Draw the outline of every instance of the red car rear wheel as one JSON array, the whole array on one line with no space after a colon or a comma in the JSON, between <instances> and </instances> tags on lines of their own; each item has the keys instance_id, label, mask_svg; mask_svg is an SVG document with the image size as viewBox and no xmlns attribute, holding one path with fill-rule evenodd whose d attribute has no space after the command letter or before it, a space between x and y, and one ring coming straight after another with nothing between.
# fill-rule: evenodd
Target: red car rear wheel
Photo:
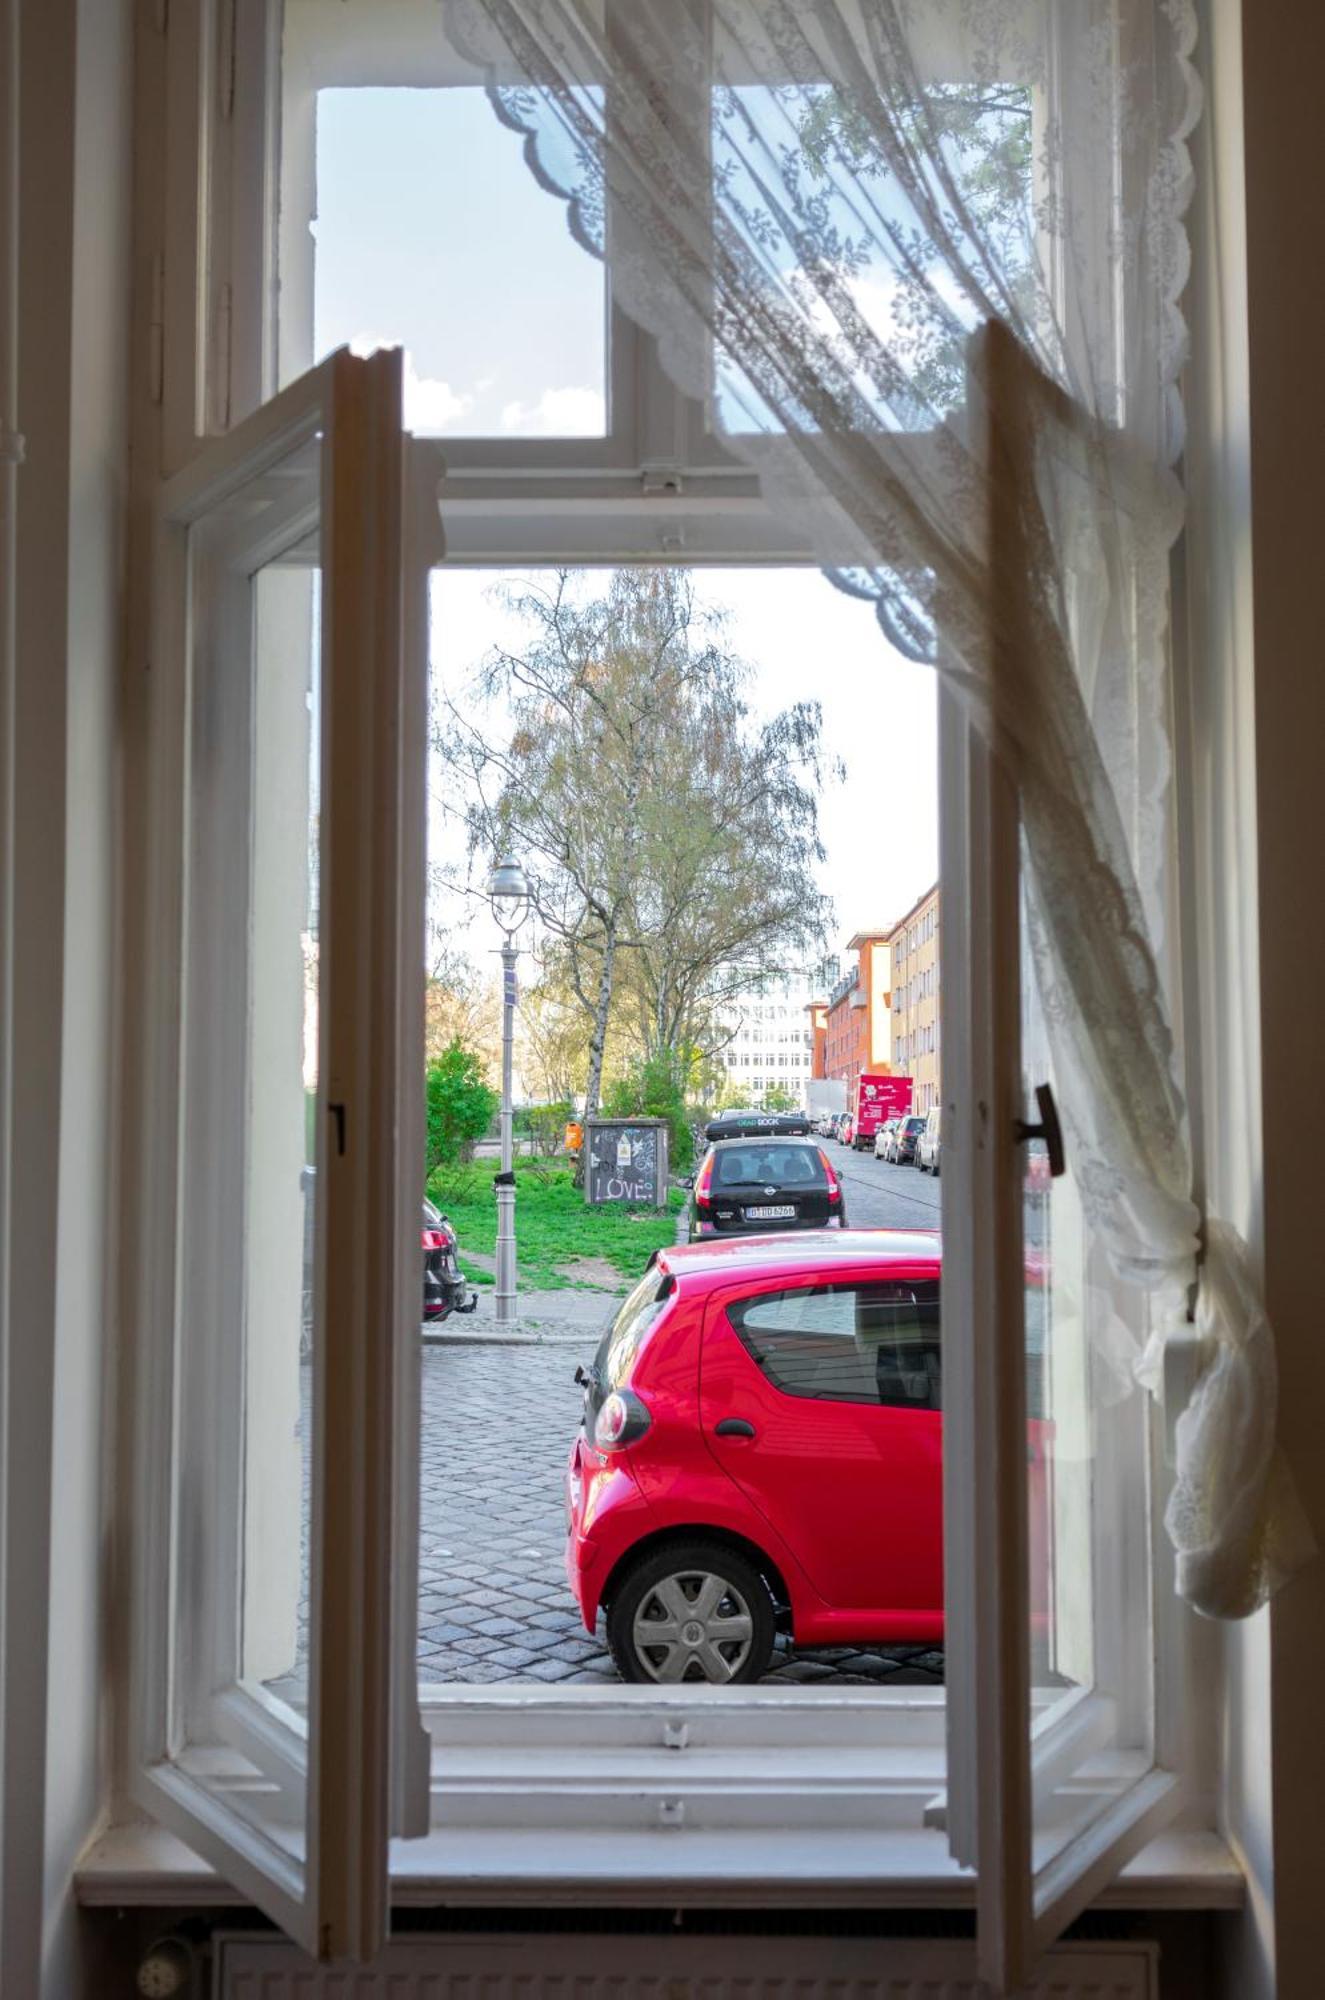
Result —
<instances>
[{"instance_id":1,"label":"red car rear wheel","mask_svg":"<svg viewBox=\"0 0 1325 2000\"><path fill-rule=\"evenodd\" d=\"M627 1575L615 1593L606 1620L607 1639L615 1665L624 1680L669 1685L701 1681L717 1685L743 1684L759 1679L772 1663L775 1635L775 1610L768 1584L757 1568L738 1552L721 1543L698 1540L668 1544L644 1557Z\"/></svg>"}]
</instances>

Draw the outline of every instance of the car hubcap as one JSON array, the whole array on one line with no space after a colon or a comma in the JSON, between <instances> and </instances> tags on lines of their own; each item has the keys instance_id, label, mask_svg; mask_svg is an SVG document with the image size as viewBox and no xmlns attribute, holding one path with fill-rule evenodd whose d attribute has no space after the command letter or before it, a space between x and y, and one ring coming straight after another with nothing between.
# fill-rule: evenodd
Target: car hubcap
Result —
<instances>
[{"instance_id":1,"label":"car hubcap","mask_svg":"<svg viewBox=\"0 0 1325 2000\"><path fill-rule=\"evenodd\" d=\"M680 1573L664 1578L645 1595L634 1617L633 1638L638 1659L651 1678L664 1684L698 1679L719 1684L731 1681L749 1656L754 1636L754 1623L748 1603L734 1585L720 1575L698 1571Z\"/></svg>"}]
</instances>

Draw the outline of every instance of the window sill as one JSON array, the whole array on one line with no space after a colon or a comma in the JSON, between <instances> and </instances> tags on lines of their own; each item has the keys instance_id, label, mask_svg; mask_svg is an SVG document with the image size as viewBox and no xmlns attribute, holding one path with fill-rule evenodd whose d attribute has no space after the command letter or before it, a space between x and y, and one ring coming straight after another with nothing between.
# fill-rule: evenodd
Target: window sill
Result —
<instances>
[{"instance_id":1,"label":"window sill","mask_svg":"<svg viewBox=\"0 0 1325 2000\"><path fill-rule=\"evenodd\" d=\"M398 1849L392 1861L392 1901L398 1907L676 1905L754 1908L799 1906L890 1909L968 1909L975 1906L975 1877L951 1863L942 1833L917 1829L803 1831L791 1842L784 1830L730 1829L713 1832L670 1827L624 1834L619 1830L440 1830ZM178 1839L149 1823L113 1825L88 1847L75 1874L76 1898L87 1907L233 1907L244 1900ZM1151 1841L1095 1901L1094 1908L1137 1910L1237 1910L1245 1901L1245 1880L1228 1846L1213 1832L1168 1832Z\"/></svg>"}]
</instances>

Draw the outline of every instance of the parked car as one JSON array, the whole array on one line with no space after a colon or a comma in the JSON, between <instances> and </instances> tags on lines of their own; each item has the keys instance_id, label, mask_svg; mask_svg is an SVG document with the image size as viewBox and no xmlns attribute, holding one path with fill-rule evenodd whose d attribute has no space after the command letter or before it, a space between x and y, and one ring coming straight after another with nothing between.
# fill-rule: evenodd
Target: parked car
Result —
<instances>
[{"instance_id":1,"label":"parked car","mask_svg":"<svg viewBox=\"0 0 1325 2000\"><path fill-rule=\"evenodd\" d=\"M926 1122L924 1115L914 1114L898 1120L892 1143L892 1149L888 1157L898 1164L915 1164L916 1148Z\"/></svg>"},{"instance_id":2,"label":"parked car","mask_svg":"<svg viewBox=\"0 0 1325 2000\"><path fill-rule=\"evenodd\" d=\"M850 1112L842 1112L838 1117L834 1136L837 1142L847 1147L852 1147L854 1139L854 1122Z\"/></svg>"},{"instance_id":3,"label":"parked car","mask_svg":"<svg viewBox=\"0 0 1325 2000\"><path fill-rule=\"evenodd\" d=\"M723 1139L711 1143L694 1181L690 1229L690 1241L722 1236L844 1226L845 1206L838 1177L822 1148L812 1140L774 1134L744 1139Z\"/></svg>"},{"instance_id":4,"label":"parked car","mask_svg":"<svg viewBox=\"0 0 1325 2000\"><path fill-rule=\"evenodd\" d=\"M762 1112L757 1110L733 1108L719 1112L705 1125L705 1137L710 1141L734 1137L758 1136L766 1133L805 1136L811 1133L810 1119L805 1112Z\"/></svg>"},{"instance_id":5,"label":"parked car","mask_svg":"<svg viewBox=\"0 0 1325 2000\"><path fill-rule=\"evenodd\" d=\"M895 1137L897 1125L900 1121L895 1117L886 1121L875 1135L874 1154L875 1158L887 1160L891 1157L891 1148Z\"/></svg>"},{"instance_id":6,"label":"parked car","mask_svg":"<svg viewBox=\"0 0 1325 2000\"><path fill-rule=\"evenodd\" d=\"M459 1270L457 1237L450 1220L425 1198L421 1213L422 1287L421 1315L424 1322L439 1323L455 1312L466 1314L475 1311L479 1297ZM313 1318L314 1194L317 1168L307 1164L300 1175L304 1195L303 1306L302 1351L311 1351Z\"/></svg>"},{"instance_id":7,"label":"parked car","mask_svg":"<svg viewBox=\"0 0 1325 2000\"><path fill-rule=\"evenodd\" d=\"M612 1660L627 1681L745 1683L767 1671L780 1633L802 1646L941 1642L943 1633L941 1376L939 1326L940 1245L937 1233L871 1230L691 1244L662 1250L606 1331L591 1369L576 1371L584 1390L583 1424L572 1445L566 1477L567 1575L589 1633L602 1609Z\"/></svg>"},{"instance_id":8,"label":"parked car","mask_svg":"<svg viewBox=\"0 0 1325 2000\"><path fill-rule=\"evenodd\" d=\"M423 1318L425 1322L439 1323L454 1313L466 1314L474 1311L478 1301L477 1291L471 1288L459 1268L457 1239L453 1224L426 1198L423 1203L422 1246L424 1263L423 1286Z\"/></svg>"},{"instance_id":9,"label":"parked car","mask_svg":"<svg viewBox=\"0 0 1325 2000\"><path fill-rule=\"evenodd\" d=\"M915 1149L915 1163L921 1172L929 1172L937 1177L940 1173L940 1108L934 1105L927 1114L924 1126Z\"/></svg>"}]
</instances>

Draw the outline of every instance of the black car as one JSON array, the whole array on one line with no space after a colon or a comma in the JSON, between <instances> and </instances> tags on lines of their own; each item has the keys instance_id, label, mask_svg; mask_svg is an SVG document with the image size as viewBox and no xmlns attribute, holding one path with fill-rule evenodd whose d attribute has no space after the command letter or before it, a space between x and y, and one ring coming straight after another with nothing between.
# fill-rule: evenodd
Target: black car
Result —
<instances>
[{"instance_id":1,"label":"black car","mask_svg":"<svg viewBox=\"0 0 1325 2000\"><path fill-rule=\"evenodd\" d=\"M705 1137L710 1142L731 1138L769 1135L808 1136L811 1132L811 1123L808 1114L803 1112L763 1112L747 1109L731 1109L717 1114L705 1127Z\"/></svg>"},{"instance_id":2,"label":"black car","mask_svg":"<svg viewBox=\"0 0 1325 2000\"><path fill-rule=\"evenodd\" d=\"M736 1234L846 1226L845 1206L840 1183L823 1149L812 1139L773 1132L741 1138L721 1138L710 1145L694 1183L690 1241Z\"/></svg>"},{"instance_id":3,"label":"black car","mask_svg":"<svg viewBox=\"0 0 1325 2000\"><path fill-rule=\"evenodd\" d=\"M424 1264L422 1314L424 1320L435 1323L445 1319L453 1312L468 1313L476 1309L478 1293L469 1288L457 1262L457 1238L448 1218L425 1199L423 1203L422 1242Z\"/></svg>"},{"instance_id":4,"label":"black car","mask_svg":"<svg viewBox=\"0 0 1325 2000\"><path fill-rule=\"evenodd\" d=\"M915 1163L918 1142L925 1129L926 1121L924 1116L912 1115L900 1119L897 1125L891 1157L898 1164Z\"/></svg>"},{"instance_id":5,"label":"black car","mask_svg":"<svg viewBox=\"0 0 1325 2000\"><path fill-rule=\"evenodd\" d=\"M477 1307L478 1295L467 1283L457 1264L457 1237L447 1217L425 1198L422 1203L421 1238L423 1265L421 1314L424 1321L436 1324L450 1316L451 1312L470 1313ZM308 1352L312 1343L312 1292L315 1168L306 1165L300 1173L304 1199L303 1351Z\"/></svg>"}]
</instances>

